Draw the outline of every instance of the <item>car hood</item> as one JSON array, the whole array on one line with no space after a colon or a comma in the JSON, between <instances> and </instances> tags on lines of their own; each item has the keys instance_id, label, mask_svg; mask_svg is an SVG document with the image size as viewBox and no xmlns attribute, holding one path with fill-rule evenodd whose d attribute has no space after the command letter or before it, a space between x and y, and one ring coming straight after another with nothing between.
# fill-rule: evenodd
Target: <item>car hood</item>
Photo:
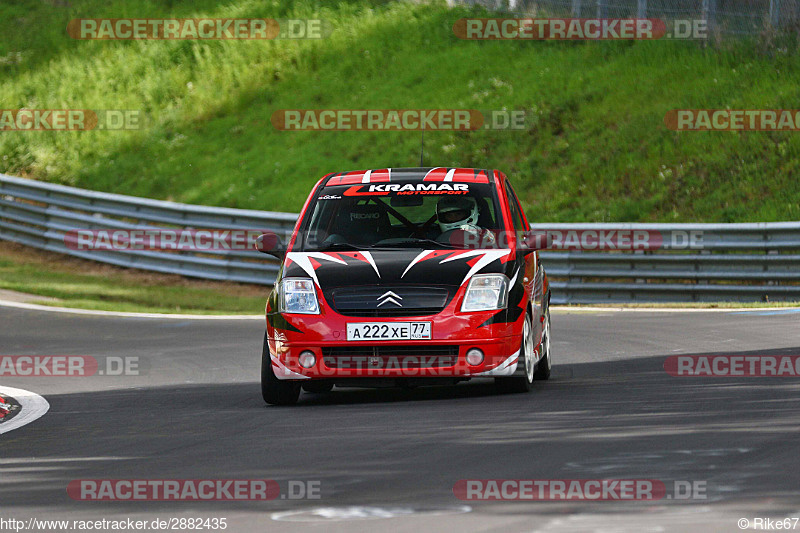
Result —
<instances>
[{"instance_id":1,"label":"car hood","mask_svg":"<svg viewBox=\"0 0 800 533\"><path fill-rule=\"evenodd\" d=\"M366 286L443 286L456 288L467 282L476 273L502 273L509 275L507 271L512 262L513 254L509 249L450 250L426 250L418 249L409 249L333 252L291 252L287 254L284 266L283 277L310 277L324 291L336 288Z\"/></svg>"}]
</instances>

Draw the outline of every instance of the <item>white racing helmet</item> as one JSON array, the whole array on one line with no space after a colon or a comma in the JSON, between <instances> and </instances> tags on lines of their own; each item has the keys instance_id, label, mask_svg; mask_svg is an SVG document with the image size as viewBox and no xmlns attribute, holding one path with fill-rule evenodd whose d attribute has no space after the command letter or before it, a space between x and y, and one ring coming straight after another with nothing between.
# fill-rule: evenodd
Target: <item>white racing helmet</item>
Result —
<instances>
[{"instance_id":1,"label":"white racing helmet","mask_svg":"<svg viewBox=\"0 0 800 533\"><path fill-rule=\"evenodd\" d=\"M449 231L459 229L469 229L477 227L479 215L477 201L471 197L455 197L445 196L438 201L436 209L437 219L440 229L443 233Z\"/></svg>"}]
</instances>

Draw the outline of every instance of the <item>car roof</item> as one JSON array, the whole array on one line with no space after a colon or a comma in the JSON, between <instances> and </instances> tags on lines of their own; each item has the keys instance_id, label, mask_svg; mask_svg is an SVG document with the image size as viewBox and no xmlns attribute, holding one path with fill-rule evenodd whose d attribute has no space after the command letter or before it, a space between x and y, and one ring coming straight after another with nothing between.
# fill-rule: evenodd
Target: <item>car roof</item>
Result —
<instances>
[{"instance_id":1,"label":"car roof","mask_svg":"<svg viewBox=\"0 0 800 533\"><path fill-rule=\"evenodd\" d=\"M407 168L392 168L363 170L335 173L326 176L324 186L370 183L386 183L396 181L415 181L485 183L495 182L494 172L486 169L443 167L411 167Z\"/></svg>"}]
</instances>

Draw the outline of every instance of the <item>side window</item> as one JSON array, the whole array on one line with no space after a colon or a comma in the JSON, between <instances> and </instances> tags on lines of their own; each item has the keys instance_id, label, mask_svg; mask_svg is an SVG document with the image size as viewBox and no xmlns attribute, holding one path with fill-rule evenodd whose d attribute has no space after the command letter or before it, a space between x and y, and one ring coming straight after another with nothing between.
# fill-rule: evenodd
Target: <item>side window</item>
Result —
<instances>
[{"instance_id":1,"label":"side window","mask_svg":"<svg viewBox=\"0 0 800 533\"><path fill-rule=\"evenodd\" d=\"M519 203L515 194L509 183L506 180L506 194L508 201L514 226L516 231L527 231L519 204Z\"/></svg>"}]
</instances>

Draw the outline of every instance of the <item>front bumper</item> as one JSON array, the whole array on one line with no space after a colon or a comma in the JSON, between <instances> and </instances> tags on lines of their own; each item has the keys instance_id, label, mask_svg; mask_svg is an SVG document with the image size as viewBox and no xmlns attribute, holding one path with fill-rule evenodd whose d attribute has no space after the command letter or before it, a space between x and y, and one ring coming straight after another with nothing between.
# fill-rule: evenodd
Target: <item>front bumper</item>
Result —
<instances>
[{"instance_id":1,"label":"front bumper","mask_svg":"<svg viewBox=\"0 0 800 533\"><path fill-rule=\"evenodd\" d=\"M278 379L291 380L371 377L394 378L465 377L487 377L512 375L517 369L520 340L509 339L488 339L479 344L472 342L460 345L447 344L419 343L380 345L329 345L317 346L305 344L296 346L278 341L276 350L270 345L270 354L274 373ZM466 351L478 347L484 354L484 361L476 366L466 363ZM316 357L316 362L311 368L302 368L299 363L299 354L310 350ZM441 355L446 350L448 355Z\"/></svg>"},{"instance_id":2,"label":"front bumper","mask_svg":"<svg viewBox=\"0 0 800 533\"><path fill-rule=\"evenodd\" d=\"M360 378L461 378L506 376L514 374L517 369L521 339L521 320L514 322L487 323L498 312L445 314L430 316L370 319L347 317L328 311L327 316L282 314L278 319L268 317L268 345L273 371L278 379L285 380ZM346 341L346 327L348 322L389 322L432 321L432 336L431 340L352 342ZM484 354L483 362L477 365L467 364L466 353L473 348L479 348ZM315 356L315 364L308 369L299 364L300 353L310 350Z\"/></svg>"}]
</instances>

